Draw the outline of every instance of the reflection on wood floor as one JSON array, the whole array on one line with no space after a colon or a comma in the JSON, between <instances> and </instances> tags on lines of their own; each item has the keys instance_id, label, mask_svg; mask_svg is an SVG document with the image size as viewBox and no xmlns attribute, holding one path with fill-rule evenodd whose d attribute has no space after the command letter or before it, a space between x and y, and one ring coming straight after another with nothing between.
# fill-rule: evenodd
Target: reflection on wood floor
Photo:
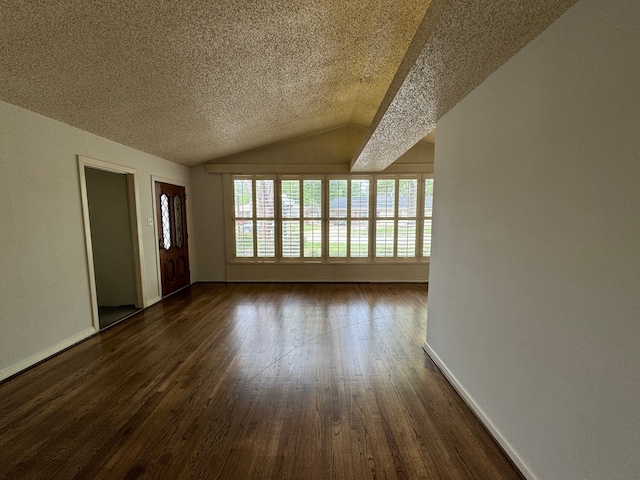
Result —
<instances>
[{"instance_id":1,"label":"reflection on wood floor","mask_svg":"<svg viewBox=\"0 0 640 480\"><path fill-rule=\"evenodd\" d=\"M422 350L426 328L427 285L414 284L197 284L85 341L79 345L0 385L0 478L122 479L145 478L179 479L202 478L245 479L394 479L476 479L521 478L474 416Z\"/></svg>"}]
</instances>

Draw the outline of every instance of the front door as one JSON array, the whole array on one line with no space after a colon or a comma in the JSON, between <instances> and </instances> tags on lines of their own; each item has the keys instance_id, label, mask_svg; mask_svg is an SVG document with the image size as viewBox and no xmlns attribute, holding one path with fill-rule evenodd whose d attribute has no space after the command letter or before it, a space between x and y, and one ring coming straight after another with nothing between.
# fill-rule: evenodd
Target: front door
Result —
<instances>
[{"instance_id":1,"label":"front door","mask_svg":"<svg viewBox=\"0 0 640 480\"><path fill-rule=\"evenodd\" d=\"M159 253L162 289L162 296L164 297L190 284L190 275L188 255L185 188L167 183L155 182L158 220L157 218L159 245Z\"/></svg>"}]
</instances>

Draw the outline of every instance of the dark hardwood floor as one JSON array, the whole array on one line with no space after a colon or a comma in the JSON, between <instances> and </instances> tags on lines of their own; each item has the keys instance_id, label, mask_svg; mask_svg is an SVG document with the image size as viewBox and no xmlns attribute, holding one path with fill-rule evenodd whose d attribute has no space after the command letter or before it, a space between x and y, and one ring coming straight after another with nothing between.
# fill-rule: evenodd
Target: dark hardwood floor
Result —
<instances>
[{"instance_id":1,"label":"dark hardwood floor","mask_svg":"<svg viewBox=\"0 0 640 480\"><path fill-rule=\"evenodd\" d=\"M520 475L422 350L426 328L427 287L423 284L197 284L0 385L0 479L123 479L146 478L171 479L521 479Z\"/></svg>"}]
</instances>

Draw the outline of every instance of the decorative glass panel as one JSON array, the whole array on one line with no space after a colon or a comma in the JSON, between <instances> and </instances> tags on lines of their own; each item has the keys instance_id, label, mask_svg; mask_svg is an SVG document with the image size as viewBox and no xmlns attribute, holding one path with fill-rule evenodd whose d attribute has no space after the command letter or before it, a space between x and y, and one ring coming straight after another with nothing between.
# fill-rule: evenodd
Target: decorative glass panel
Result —
<instances>
[{"instance_id":1,"label":"decorative glass panel","mask_svg":"<svg viewBox=\"0 0 640 480\"><path fill-rule=\"evenodd\" d=\"M376 222L376 249L375 253L377 257L394 257L394 220L381 220Z\"/></svg>"},{"instance_id":2,"label":"decorative glass panel","mask_svg":"<svg viewBox=\"0 0 640 480\"><path fill-rule=\"evenodd\" d=\"M397 251L397 257L416 257L416 220L398 220Z\"/></svg>"},{"instance_id":3,"label":"decorative glass panel","mask_svg":"<svg viewBox=\"0 0 640 480\"><path fill-rule=\"evenodd\" d=\"M321 257L322 253L322 222L314 220L312 221L304 221L304 257Z\"/></svg>"},{"instance_id":4,"label":"decorative glass panel","mask_svg":"<svg viewBox=\"0 0 640 480\"><path fill-rule=\"evenodd\" d=\"M415 218L417 214L417 186L418 184L416 179L400 179L399 182L398 209L398 217Z\"/></svg>"},{"instance_id":5,"label":"decorative glass panel","mask_svg":"<svg viewBox=\"0 0 640 480\"><path fill-rule=\"evenodd\" d=\"M369 232L369 220L354 220L351 222L350 253L350 257L368 257Z\"/></svg>"},{"instance_id":6,"label":"decorative glass panel","mask_svg":"<svg viewBox=\"0 0 640 480\"><path fill-rule=\"evenodd\" d=\"M177 194L174 198L174 213L175 235L175 240L177 248L181 248L184 244L183 224L182 211L182 202L180 197Z\"/></svg>"},{"instance_id":7,"label":"decorative glass panel","mask_svg":"<svg viewBox=\"0 0 640 480\"><path fill-rule=\"evenodd\" d=\"M171 241L170 208L169 207L169 197L166 193L162 193L160 198L161 210L162 236L163 235L162 241L162 245L165 250L169 250L172 244Z\"/></svg>"}]
</instances>

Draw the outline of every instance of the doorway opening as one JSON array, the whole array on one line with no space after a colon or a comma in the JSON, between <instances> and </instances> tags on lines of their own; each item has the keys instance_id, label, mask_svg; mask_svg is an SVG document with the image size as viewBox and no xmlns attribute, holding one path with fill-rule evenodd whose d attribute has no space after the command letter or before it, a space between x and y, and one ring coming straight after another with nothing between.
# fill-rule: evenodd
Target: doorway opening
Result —
<instances>
[{"instance_id":1,"label":"doorway opening","mask_svg":"<svg viewBox=\"0 0 640 480\"><path fill-rule=\"evenodd\" d=\"M80 167L83 189L83 203L85 219L85 231L92 297L93 322L96 329L104 329L136 313L143 308L141 278L138 224L137 220L135 171L126 168L81 158Z\"/></svg>"}]
</instances>

